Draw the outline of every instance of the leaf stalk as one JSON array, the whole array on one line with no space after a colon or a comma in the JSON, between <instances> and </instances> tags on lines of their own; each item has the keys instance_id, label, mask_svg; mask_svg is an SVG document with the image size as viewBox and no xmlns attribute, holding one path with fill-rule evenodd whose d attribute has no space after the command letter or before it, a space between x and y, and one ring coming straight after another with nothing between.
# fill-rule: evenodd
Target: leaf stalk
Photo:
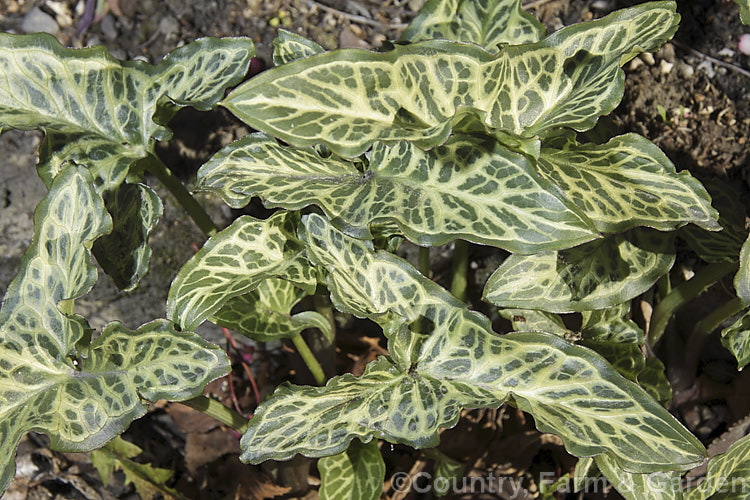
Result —
<instances>
[{"instance_id":1,"label":"leaf stalk","mask_svg":"<svg viewBox=\"0 0 750 500\"><path fill-rule=\"evenodd\" d=\"M709 265L699 271L689 280L673 288L657 305L654 310L648 335L649 344L654 347L662 337L671 318L678 309L697 297L706 290L732 272L737 270L739 264L735 263L720 262Z\"/></svg>"},{"instance_id":2,"label":"leaf stalk","mask_svg":"<svg viewBox=\"0 0 750 500\"><path fill-rule=\"evenodd\" d=\"M292 337L292 342L313 376L318 385L325 385L326 379L323 369L310 348L302 337L300 333L298 333Z\"/></svg>"},{"instance_id":3,"label":"leaf stalk","mask_svg":"<svg viewBox=\"0 0 750 500\"><path fill-rule=\"evenodd\" d=\"M249 424L249 420L234 410L225 406L221 402L205 396L197 396L197 397L183 401L181 403L213 418L220 422L224 425L242 434L246 431Z\"/></svg>"}]
</instances>

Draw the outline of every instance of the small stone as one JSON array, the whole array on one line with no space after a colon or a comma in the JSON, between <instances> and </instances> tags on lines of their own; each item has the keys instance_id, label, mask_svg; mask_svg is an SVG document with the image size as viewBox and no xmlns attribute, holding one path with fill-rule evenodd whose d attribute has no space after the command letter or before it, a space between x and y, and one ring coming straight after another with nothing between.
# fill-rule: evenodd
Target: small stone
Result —
<instances>
[{"instance_id":1,"label":"small stone","mask_svg":"<svg viewBox=\"0 0 750 500\"><path fill-rule=\"evenodd\" d=\"M613 10L614 6L612 0L595 0L591 5L591 9L604 12L608 12Z\"/></svg>"},{"instance_id":2,"label":"small stone","mask_svg":"<svg viewBox=\"0 0 750 500\"><path fill-rule=\"evenodd\" d=\"M33 7L26 15L22 21L21 28L25 33L35 33L42 32L56 35L59 31L59 27L54 18L47 14L37 7Z\"/></svg>"},{"instance_id":3,"label":"small stone","mask_svg":"<svg viewBox=\"0 0 750 500\"><path fill-rule=\"evenodd\" d=\"M159 25L159 31L166 37L176 36L180 30L180 26L179 21L175 18L171 16L166 16L160 20Z\"/></svg>"},{"instance_id":4,"label":"small stone","mask_svg":"<svg viewBox=\"0 0 750 500\"><path fill-rule=\"evenodd\" d=\"M706 61L701 62L697 67L698 70L701 70L705 72L709 78L713 78L716 74L716 73L711 62L706 60Z\"/></svg>"},{"instance_id":5,"label":"small stone","mask_svg":"<svg viewBox=\"0 0 750 500\"><path fill-rule=\"evenodd\" d=\"M735 51L727 47L725 47L720 50L717 55L721 57L730 58L734 57Z\"/></svg>"},{"instance_id":6,"label":"small stone","mask_svg":"<svg viewBox=\"0 0 750 500\"><path fill-rule=\"evenodd\" d=\"M112 41L118 38L118 31L116 27L114 19L111 15L107 14L102 19L100 23L100 28L103 34L107 40Z\"/></svg>"},{"instance_id":7,"label":"small stone","mask_svg":"<svg viewBox=\"0 0 750 500\"><path fill-rule=\"evenodd\" d=\"M644 65L644 63L642 59L638 58L633 58L635 59L632 59L628 66L628 71L633 71Z\"/></svg>"},{"instance_id":8,"label":"small stone","mask_svg":"<svg viewBox=\"0 0 750 500\"><path fill-rule=\"evenodd\" d=\"M671 63L664 59L661 59L659 67L660 73L665 75L669 74L672 70L674 66L675 65Z\"/></svg>"},{"instance_id":9,"label":"small stone","mask_svg":"<svg viewBox=\"0 0 750 500\"><path fill-rule=\"evenodd\" d=\"M653 54L648 52L646 52L642 54L641 53L640 57L643 61L644 62L650 66L653 66L655 63L655 59Z\"/></svg>"},{"instance_id":10,"label":"small stone","mask_svg":"<svg viewBox=\"0 0 750 500\"><path fill-rule=\"evenodd\" d=\"M684 79L691 78L694 74L694 68L690 65L686 63L679 63L677 67L679 73L681 77L686 78Z\"/></svg>"},{"instance_id":11,"label":"small stone","mask_svg":"<svg viewBox=\"0 0 750 500\"><path fill-rule=\"evenodd\" d=\"M676 58L675 54L675 50L673 44L667 43L660 49L659 53L660 57L671 63L674 63Z\"/></svg>"}]
</instances>

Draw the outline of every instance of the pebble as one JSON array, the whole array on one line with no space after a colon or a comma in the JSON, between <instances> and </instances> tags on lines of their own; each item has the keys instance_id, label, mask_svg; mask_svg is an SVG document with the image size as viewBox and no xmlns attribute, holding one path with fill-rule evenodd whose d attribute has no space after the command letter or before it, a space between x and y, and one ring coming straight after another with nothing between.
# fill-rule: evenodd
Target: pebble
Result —
<instances>
[{"instance_id":1,"label":"pebble","mask_svg":"<svg viewBox=\"0 0 750 500\"><path fill-rule=\"evenodd\" d=\"M698 70L702 70L706 73L709 78L713 78L716 74L715 69L714 71L713 64L709 61L702 61L697 67Z\"/></svg>"},{"instance_id":2,"label":"pebble","mask_svg":"<svg viewBox=\"0 0 750 500\"><path fill-rule=\"evenodd\" d=\"M179 33L180 27L179 21L175 18L171 16L167 16L162 18L159 22L158 30L166 37L175 36Z\"/></svg>"},{"instance_id":3,"label":"pebble","mask_svg":"<svg viewBox=\"0 0 750 500\"><path fill-rule=\"evenodd\" d=\"M674 63L676 58L674 46L670 43L666 43L660 50L659 54L661 58L671 63Z\"/></svg>"},{"instance_id":4,"label":"pebble","mask_svg":"<svg viewBox=\"0 0 750 500\"><path fill-rule=\"evenodd\" d=\"M102 32L106 39L112 41L118 38L118 31L115 24L114 18L110 14L106 14L102 19L100 23L100 28Z\"/></svg>"},{"instance_id":5,"label":"pebble","mask_svg":"<svg viewBox=\"0 0 750 500\"><path fill-rule=\"evenodd\" d=\"M659 66L660 73L665 75L669 74L672 70L674 66L674 64L667 61L668 60L662 59Z\"/></svg>"},{"instance_id":6,"label":"pebble","mask_svg":"<svg viewBox=\"0 0 750 500\"><path fill-rule=\"evenodd\" d=\"M653 66L655 63L655 59L653 54L649 52L645 52L640 55L640 57L644 62L650 66Z\"/></svg>"},{"instance_id":7,"label":"pebble","mask_svg":"<svg viewBox=\"0 0 750 500\"><path fill-rule=\"evenodd\" d=\"M720 57L731 58L735 55L735 51L727 47L720 49L720 51L716 54Z\"/></svg>"},{"instance_id":8,"label":"pebble","mask_svg":"<svg viewBox=\"0 0 750 500\"><path fill-rule=\"evenodd\" d=\"M59 31L59 27L54 18L47 14L37 7L33 7L25 16L21 25L21 29L26 33L35 33L42 32L56 35Z\"/></svg>"},{"instance_id":9,"label":"pebble","mask_svg":"<svg viewBox=\"0 0 750 500\"><path fill-rule=\"evenodd\" d=\"M681 77L686 78L684 79L691 78L694 74L695 70L692 66L686 63L679 63L677 67L679 73Z\"/></svg>"},{"instance_id":10,"label":"pebble","mask_svg":"<svg viewBox=\"0 0 750 500\"><path fill-rule=\"evenodd\" d=\"M591 5L591 9L601 11L608 12L614 9L612 0L595 0Z\"/></svg>"}]
</instances>

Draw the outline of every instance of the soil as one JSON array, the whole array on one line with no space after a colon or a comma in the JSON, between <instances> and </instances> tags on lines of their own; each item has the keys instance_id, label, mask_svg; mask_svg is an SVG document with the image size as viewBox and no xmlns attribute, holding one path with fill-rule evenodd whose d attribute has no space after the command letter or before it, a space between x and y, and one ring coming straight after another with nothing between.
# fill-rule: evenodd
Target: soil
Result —
<instances>
[{"instance_id":1,"label":"soil","mask_svg":"<svg viewBox=\"0 0 750 500\"><path fill-rule=\"evenodd\" d=\"M627 85L621 106L600 125L609 136L630 131L642 134L660 146L680 170L687 170L703 181L719 180L729 184L747 201L750 162L750 57L736 50L739 36L750 29L741 25L737 6L731 0L685 0L677 2L683 21L675 39L656 54L640 56L626 65ZM277 28L282 27L315 40L327 49L342 47L377 48L384 40L395 39L421 6L424 0L190 0L109 0L94 22L80 33L85 1L0 0L0 30L21 33L35 10L63 44L75 47L103 44L119 59L141 58L156 64L170 49L204 36L248 36L256 42L259 60L268 66ZM237 436L181 405L158 403L123 435L145 450L138 460L174 471L170 485L189 498L317 498L317 473L313 460L299 459L283 464L243 465L237 459ZM575 463L555 436L537 433L529 416L505 406L497 410L467 411L456 428L443 432L440 450L467 465L468 476L513 478L526 488L517 498L532 498L538 494L537 478L544 472L556 477L571 471ZM100 280L92 293L76 304L97 329L117 318L132 328L163 315L167 284L204 238L164 191L159 193L166 202L165 215L151 240L155 255L150 272L134 292L121 295L107 277ZM9 131L0 136L4 162L0 163L0 293L9 284L32 233L33 209L46 191L33 170L41 134ZM135 491L120 472L105 487L86 454L49 452L43 436L30 435L18 449L18 476L3 498L135 498ZM713 337L704 352L696 384L676 393L670 408L707 444L750 412L750 401L743 391L745 374L736 372L734 361ZM206 392L251 414L257 402L242 363L254 373L263 398L282 378L308 384L298 359L280 344L261 345L236 338L237 348L230 349L236 366L232 378L214 381ZM188 183L200 165L223 146L249 132L223 110L204 114L184 109L173 122L175 137L159 154ZM530 9L551 31L641 2L633 0L547 0ZM375 331L363 340L359 333L360 323L341 323L340 347L350 354L334 353L331 362L337 373L360 372L365 364L384 351ZM432 463L407 447L383 445L388 478L397 472L432 472ZM486 278L503 258L497 251L473 245L470 294L478 298ZM434 277L441 282L448 274L447 249L433 249ZM212 215L224 224L237 215L214 199L202 198ZM454 495L448 498L511 498L512 490L498 493ZM216 343L225 343L223 332L206 324L200 332ZM429 494L404 496L385 485L386 498L431 498ZM680 266L689 271L695 258L687 252L680 255ZM245 212L260 216L266 212L255 202ZM679 358L684 352L680 344L667 358ZM611 490L606 498L620 498Z\"/></svg>"}]
</instances>

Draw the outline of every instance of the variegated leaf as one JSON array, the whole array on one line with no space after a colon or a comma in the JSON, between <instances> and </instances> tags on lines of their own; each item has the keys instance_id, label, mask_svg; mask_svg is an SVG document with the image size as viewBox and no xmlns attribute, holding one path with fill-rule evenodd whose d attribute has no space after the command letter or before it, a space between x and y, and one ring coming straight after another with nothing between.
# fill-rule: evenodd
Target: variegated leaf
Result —
<instances>
[{"instance_id":1,"label":"variegated leaf","mask_svg":"<svg viewBox=\"0 0 750 500\"><path fill-rule=\"evenodd\" d=\"M640 345L644 345L644 333L636 323L629 318L630 314L630 304L626 302L605 309L582 311L582 323L581 330L587 338L594 340L622 343L630 343Z\"/></svg>"},{"instance_id":2,"label":"variegated leaf","mask_svg":"<svg viewBox=\"0 0 750 500\"><path fill-rule=\"evenodd\" d=\"M599 471L594 457L583 457L578 460L575 467L573 479L573 484L574 492L577 493L581 491L588 491L589 487L599 481Z\"/></svg>"},{"instance_id":3,"label":"variegated leaf","mask_svg":"<svg viewBox=\"0 0 750 500\"><path fill-rule=\"evenodd\" d=\"M69 301L88 292L97 278L96 268L92 265L90 251L93 241L111 229L111 221L87 171L70 164L60 172L35 213L35 231L31 246L21 261L19 273L9 286L0 309L0 422L0 489L4 489L13 477L15 448L29 430L49 434L51 448L66 451L87 451L98 447L123 431L135 419L147 412L141 398L153 401L165 398L180 400L199 395L206 383L229 371L229 362L224 352L194 334L176 332L168 321L151 322L132 332L118 323L110 324L85 352L76 352L76 346L88 328L86 320L71 313Z\"/></svg>"},{"instance_id":4,"label":"variegated leaf","mask_svg":"<svg viewBox=\"0 0 750 500\"><path fill-rule=\"evenodd\" d=\"M436 497L442 497L451 491L451 486L458 484L464 473L464 465L460 462L452 459L435 448L431 450L426 450L426 455L434 460L434 468L432 480L432 484Z\"/></svg>"},{"instance_id":5,"label":"variegated leaf","mask_svg":"<svg viewBox=\"0 0 750 500\"><path fill-rule=\"evenodd\" d=\"M364 444L360 441L355 439L350 444L347 450L338 454L321 458L318 462L318 468L321 478L321 484L319 495L321 500L377 500L382 496L385 473L385 465L376 439Z\"/></svg>"},{"instance_id":6,"label":"variegated leaf","mask_svg":"<svg viewBox=\"0 0 750 500\"><path fill-rule=\"evenodd\" d=\"M157 67L138 62L122 62L113 58L101 47L79 50L65 49L50 35L18 35L0 34L0 128L40 129L50 134L44 146L40 171L48 186L64 162L71 159L91 169L101 189L109 189L123 181L130 163L148 154L153 140L167 138L170 132L153 119L161 100L167 98L174 104L206 110L215 106L222 97L227 87L237 84L245 75L254 52L253 42L246 38L204 39L172 51Z\"/></svg>"},{"instance_id":7,"label":"variegated leaf","mask_svg":"<svg viewBox=\"0 0 750 500\"><path fill-rule=\"evenodd\" d=\"M613 235L569 250L544 252L528 256L512 255L492 274L485 287L483 299L500 307L534 309L563 313L605 308L625 302L644 292L672 268L675 257L673 246L674 234L638 228L621 234Z\"/></svg>"},{"instance_id":8,"label":"variegated leaf","mask_svg":"<svg viewBox=\"0 0 750 500\"><path fill-rule=\"evenodd\" d=\"M336 224L348 234L360 238L370 237L368 226L373 223L396 222L406 237L420 245L440 245L457 238L501 247L516 252L530 253L547 249L568 248L597 237L596 230L577 208L556 190L555 186L541 178L527 157L509 151L493 140L466 136L454 136L445 144L430 151L424 151L405 141L389 146L379 143L373 147L368 167L332 156L322 157L311 149L287 148L261 134L247 137L225 148L200 169L198 188L215 192L236 208L246 205L254 195L262 198L267 206L297 209L313 204L319 205Z\"/></svg>"},{"instance_id":9,"label":"variegated leaf","mask_svg":"<svg viewBox=\"0 0 750 500\"><path fill-rule=\"evenodd\" d=\"M219 310L229 300L252 291L266 278L279 277L293 282L310 293L315 293L316 277L304 254L304 247L295 236L298 215L280 212L263 221L249 216L238 217L229 227L210 238L201 250L194 255L180 270L170 288L167 304L167 317L179 324L183 329L192 330Z\"/></svg>"},{"instance_id":10,"label":"variegated leaf","mask_svg":"<svg viewBox=\"0 0 750 500\"><path fill-rule=\"evenodd\" d=\"M646 226L665 231L673 230L688 223L692 223L709 230L719 230L718 213L711 207L711 199L703 186L686 171L677 173L672 163L656 145L636 134L626 134L612 139L604 145L568 143L561 149L542 149L538 162L540 172L551 181L559 186L568 198L583 212L599 231L607 233L621 232L635 226Z\"/></svg>"},{"instance_id":11,"label":"variegated leaf","mask_svg":"<svg viewBox=\"0 0 750 500\"><path fill-rule=\"evenodd\" d=\"M750 305L750 237L749 235L740 250L739 261L740 267L734 279L734 284L738 297L746 304Z\"/></svg>"},{"instance_id":12,"label":"variegated leaf","mask_svg":"<svg viewBox=\"0 0 750 500\"><path fill-rule=\"evenodd\" d=\"M730 326L722 330L722 336L721 343L736 357L738 364L738 369L743 369L750 361L750 310L748 310Z\"/></svg>"},{"instance_id":13,"label":"variegated leaf","mask_svg":"<svg viewBox=\"0 0 750 500\"><path fill-rule=\"evenodd\" d=\"M627 500L682 500L683 497L680 484L680 473L671 471L667 472L661 471L645 474L636 474L625 471L613 460L604 454L595 458L598 467L604 475Z\"/></svg>"},{"instance_id":14,"label":"variegated leaf","mask_svg":"<svg viewBox=\"0 0 750 500\"><path fill-rule=\"evenodd\" d=\"M114 227L111 233L97 240L93 248L94 254L102 268L114 281L116 286L122 290L131 291L147 271L152 250L148 245L148 239L151 232L156 227L163 210L162 203L158 195L148 186L141 184L131 184L123 183L104 194L105 205L113 219Z\"/></svg>"},{"instance_id":15,"label":"variegated leaf","mask_svg":"<svg viewBox=\"0 0 750 500\"><path fill-rule=\"evenodd\" d=\"M97 280L97 270L91 263L90 248L95 240L111 231L112 223L101 198L94 190L91 178L82 167L71 165L64 170L36 209L34 219L35 227L33 239L19 266L19 272L7 288L0 310L0 329L9 341L15 339L26 349L37 349L44 346L43 356L53 360L61 360L72 354L75 345L82 337L87 326L81 317L63 314L60 309L61 302L80 297L88 292Z\"/></svg>"},{"instance_id":16,"label":"variegated leaf","mask_svg":"<svg viewBox=\"0 0 750 500\"><path fill-rule=\"evenodd\" d=\"M402 34L401 40L412 42L436 39L444 39L475 43L495 53L500 45L530 43L536 42L543 38L546 32L543 26L534 16L523 11L521 7L521 0L429 0Z\"/></svg>"},{"instance_id":17,"label":"variegated leaf","mask_svg":"<svg viewBox=\"0 0 750 500\"><path fill-rule=\"evenodd\" d=\"M298 59L302 59L324 52L324 49L317 43L292 32L280 28L273 42L274 49L273 54L273 59L274 65L278 66L289 63Z\"/></svg>"},{"instance_id":18,"label":"variegated leaf","mask_svg":"<svg viewBox=\"0 0 750 500\"><path fill-rule=\"evenodd\" d=\"M333 342L333 334L329 320L315 311L304 311L291 315L291 309L308 294L290 282L279 278L270 278L260 282L255 290L227 301L210 320L221 326L238 332L258 341L266 341L290 338L308 328L317 328L329 342Z\"/></svg>"},{"instance_id":19,"label":"variegated leaf","mask_svg":"<svg viewBox=\"0 0 750 500\"><path fill-rule=\"evenodd\" d=\"M428 148L443 143L450 133L452 120L460 109L471 108L483 115L486 127L525 137L532 137L554 128L570 127L580 131L591 128L601 115L609 113L622 98L624 75L619 66L640 52L655 49L675 32L678 20L673 2L653 2L613 13L602 19L565 28L538 43L507 47L494 56L477 46L445 41L431 41L396 47L389 52L370 52L358 50L341 50L309 57L267 71L237 88L222 104L250 126L280 138L295 146L324 144L337 154L348 157L361 155L374 141L413 141L418 147Z\"/></svg>"},{"instance_id":20,"label":"variegated leaf","mask_svg":"<svg viewBox=\"0 0 750 500\"><path fill-rule=\"evenodd\" d=\"M501 316L511 322L513 331L538 332L542 332L551 333L571 341L575 339L576 333L566 327L560 317L556 314L537 310L517 309L503 309L499 311Z\"/></svg>"},{"instance_id":21,"label":"variegated leaf","mask_svg":"<svg viewBox=\"0 0 750 500\"><path fill-rule=\"evenodd\" d=\"M747 435L733 444L727 452L713 457L708 461L708 471L705 480L698 486L687 491L686 500L746 500L750 491L750 435Z\"/></svg>"},{"instance_id":22,"label":"variegated leaf","mask_svg":"<svg viewBox=\"0 0 750 500\"><path fill-rule=\"evenodd\" d=\"M370 250L365 243L343 235L320 216L309 215L301 238L306 242L311 261L329 270L329 285L334 303L362 316L381 318L387 313L400 317L401 328L395 328L392 315L387 333L394 360L382 357L369 364L361 378L348 375L332 378L325 387L303 387L284 384L258 408L241 442L244 461L259 462L269 459L286 459L299 452L312 457L340 453L355 436L366 443L372 436L421 448L437 444L439 428L455 425L462 407L495 407L510 398L519 408L532 414L539 429L560 435L569 451L581 457L609 453L622 467L635 472L689 468L703 459L703 449L699 442L641 389L616 374L597 354L548 334L520 333L499 336L492 332L487 318L471 311L436 284L423 277L412 266L390 254ZM427 320L432 332L426 335L411 332L406 326L419 318Z\"/></svg>"},{"instance_id":23,"label":"variegated leaf","mask_svg":"<svg viewBox=\"0 0 750 500\"><path fill-rule=\"evenodd\" d=\"M712 204L719 212L718 222L722 229L718 232L710 231L691 225L681 228L678 234L699 257L708 263L725 262L737 262L743 244L748 235L745 229L745 208L742 194L728 185L716 180L704 181L705 188L711 196Z\"/></svg>"}]
</instances>

